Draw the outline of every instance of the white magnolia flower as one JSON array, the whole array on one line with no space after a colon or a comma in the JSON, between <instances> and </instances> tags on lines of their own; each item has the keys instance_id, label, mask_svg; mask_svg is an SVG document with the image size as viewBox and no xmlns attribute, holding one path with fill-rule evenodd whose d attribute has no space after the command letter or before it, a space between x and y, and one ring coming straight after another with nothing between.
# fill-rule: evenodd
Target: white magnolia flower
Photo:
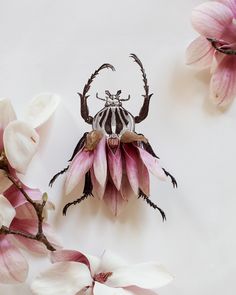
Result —
<instances>
[{"instance_id":1,"label":"white magnolia flower","mask_svg":"<svg viewBox=\"0 0 236 295\"><path fill-rule=\"evenodd\" d=\"M159 263L153 262L129 265L122 259L108 251L104 252L101 258L90 256L86 256L77 251L69 250L60 250L52 253L52 261L54 264L48 269L42 272L32 283L31 288L34 294L39 295L80 295L84 294L89 295L126 295L149 294L148 290L153 290L168 284L173 278Z\"/></svg>"},{"instance_id":2,"label":"white magnolia flower","mask_svg":"<svg viewBox=\"0 0 236 295\"><path fill-rule=\"evenodd\" d=\"M22 120L17 120L16 114L9 99L5 98L0 99L0 157L3 151L7 158L9 166L17 171L15 172L25 173L28 165L36 152L39 142L39 136L35 129L39 127L45 123L55 111L59 103L60 99L57 95L51 94L42 94L35 97L28 105ZM0 193L5 191L11 184L5 176L4 171L0 168Z\"/></svg>"}]
</instances>

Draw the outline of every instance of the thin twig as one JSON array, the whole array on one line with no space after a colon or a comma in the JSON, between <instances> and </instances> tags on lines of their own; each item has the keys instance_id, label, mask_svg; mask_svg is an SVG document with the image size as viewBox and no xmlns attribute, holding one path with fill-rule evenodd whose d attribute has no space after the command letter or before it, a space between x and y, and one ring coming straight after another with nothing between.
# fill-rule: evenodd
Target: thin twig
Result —
<instances>
[{"instance_id":1,"label":"thin twig","mask_svg":"<svg viewBox=\"0 0 236 295\"><path fill-rule=\"evenodd\" d=\"M43 215L43 211L47 201L47 195L43 195L43 198L42 203L35 202L26 192L23 187L21 183L18 181L11 175L7 172L6 173L8 178L13 184L23 195L27 201L28 202L32 205L36 213L38 221L38 229L36 234L32 234L24 232L18 230L14 230L4 226L3 225L0 229L0 234L7 234L18 235L29 239L38 241L44 244L49 251L54 251L56 250L48 240L44 233L43 228L43 223L44 219Z\"/></svg>"}]
</instances>

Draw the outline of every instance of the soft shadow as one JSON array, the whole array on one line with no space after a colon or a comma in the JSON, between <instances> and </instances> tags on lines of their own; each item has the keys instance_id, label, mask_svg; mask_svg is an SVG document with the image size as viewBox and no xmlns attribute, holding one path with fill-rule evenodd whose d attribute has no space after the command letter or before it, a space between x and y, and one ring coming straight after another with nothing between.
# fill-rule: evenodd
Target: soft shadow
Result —
<instances>
[{"instance_id":1,"label":"soft shadow","mask_svg":"<svg viewBox=\"0 0 236 295\"><path fill-rule=\"evenodd\" d=\"M176 60L175 64L174 64L172 72L172 76L169 83L169 92L171 93L171 97L179 102L186 104L187 103L189 104L194 96L198 90L199 84L199 82L207 85L209 82L209 77L210 79L209 73L207 70L199 72L187 66L182 64L179 60Z\"/></svg>"}]
</instances>

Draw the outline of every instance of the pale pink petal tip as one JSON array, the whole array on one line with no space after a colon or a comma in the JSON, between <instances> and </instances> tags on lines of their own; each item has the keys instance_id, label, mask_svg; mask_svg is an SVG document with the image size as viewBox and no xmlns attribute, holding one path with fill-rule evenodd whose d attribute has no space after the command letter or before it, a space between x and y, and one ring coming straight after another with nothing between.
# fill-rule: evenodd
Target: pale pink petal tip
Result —
<instances>
[{"instance_id":1,"label":"pale pink petal tip","mask_svg":"<svg viewBox=\"0 0 236 295\"><path fill-rule=\"evenodd\" d=\"M91 167L93 163L94 156L92 152L82 151L75 156L70 165L70 167L67 173L67 176L65 184L65 189L66 195L67 195L73 191L73 190L80 182L82 180L86 173Z\"/></svg>"},{"instance_id":2,"label":"pale pink petal tip","mask_svg":"<svg viewBox=\"0 0 236 295\"><path fill-rule=\"evenodd\" d=\"M0 254L1 252L0 259L0 283L9 284L16 284L24 282L26 280L28 273L28 264L26 260L19 250L12 244L10 240L8 242L8 238L4 237L6 238L0 238Z\"/></svg>"},{"instance_id":3,"label":"pale pink petal tip","mask_svg":"<svg viewBox=\"0 0 236 295\"><path fill-rule=\"evenodd\" d=\"M140 153L140 156L144 164L151 173L155 176L161 180L166 180L167 178L166 173L165 175L164 171L160 165L159 161L158 159L154 157L143 149L142 148L138 148Z\"/></svg>"},{"instance_id":4,"label":"pale pink petal tip","mask_svg":"<svg viewBox=\"0 0 236 295\"><path fill-rule=\"evenodd\" d=\"M216 69L213 75L212 76L210 84L210 98L216 105L220 105L223 106L229 104L236 95L236 60L235 56L225 56Z\"/></svg>"},{"instance_id":5,"label":"pale pink petal tip","mask_svg":"<svg viewBox=\"0 0 236 295\"><path fill-rule=\"evenodd\" d=\"M186 64L189 65L193 66L199 69L202 69L210 67L213 61L214 49L210 43L211 42L207 41L205 37L199 37L193 41L188 47L186 51Z\"/></svg>"}]
</instances>

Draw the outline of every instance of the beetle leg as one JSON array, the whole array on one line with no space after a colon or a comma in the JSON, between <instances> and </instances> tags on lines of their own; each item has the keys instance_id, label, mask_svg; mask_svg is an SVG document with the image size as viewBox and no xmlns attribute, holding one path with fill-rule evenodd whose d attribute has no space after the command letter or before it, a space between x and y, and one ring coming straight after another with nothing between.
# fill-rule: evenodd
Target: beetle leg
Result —
<instances>
[{"instance_id":1,"label":"beetle leg","mask_svg":"<svg viewBox=\"0 0 236 295\"><path fill-rule=\"evenodd\" d=\"M150 200L148 196L145 194L144 193L140 188L139 190L139 194L138 198L143 198L147 203L149 205L153 208L158 210L160 213L162 217L163 221L163 223L166 219L166 216L163 210Z\"/></svg>"},{"instance_id":2,"label":"beetle leg","mask_svg":"<svg viewBox=\"0 0 236 295\"><path fill-rule=\"evenodd\" d=\"M144 99L144 101L138 116L135 117L135 123L139 123L143 121L147 116L149 111L149 108L150 100L153 94L149 94L149 86L147 81L147 77L142 63L138 57L134 54L132 54L130 55L139 66L141 71L144 84L144 86L145 94L143 95Z\"/></svg>"},{"instance_id":3,"label":"beetle leg","mask_svg":"<svg viewBox=\"0 0 236 295\"><path fill-rule=\"evenodd\" d=\"M89 98L88 92L90 89L91 85L93 81L102 69L104 69L109 68L114 71L115 69L112 65L108 64L104 64L98 68L90 77L85 85L82 93L78 93L80 97L81 103L81 115L84 120L89 124L92 124L93 120L93 117L89 115L89 111L87 103L88 96Z\"/></svg>"},{"instance_id":4,"label":"beetle leg","mask_svg":"<svg viewBox=\"0 0 236 295\"><path fill-rule=\"evenodd\" d=\"M172 175L167 171L163 168L162 168L167 177L170 177L172 182L173 187L176 188L177 188L178 185L176 180L173 175Z\"/></svg>"},{"instance_id":5,"label":"beetle leg","mask_svg":"<svg viewBox=\"0 0 236 295\"><path fill-rule=\"evenodd\" d=\"M75 205L80 203L84 200L91 196L93 196L92 192L93 188L90 172L88 171L85 176L85 182L83 191L83 195L81 197L74 201L66 204L63 209L63 215L66 215L68 209L71 205Z\"/></svg>"},{"instance_id":6,"label":"beetle leg","mask_svg":"<svg viewBox=\"0 0 236 295\"><path fill-rule=\"evenodd\" d=\"M59 176L63 174L69 169L69 164L68 166L53 176L49 183L49 186L52 187L55 181L58 177Z\"/></svg>"}]
</instances>

